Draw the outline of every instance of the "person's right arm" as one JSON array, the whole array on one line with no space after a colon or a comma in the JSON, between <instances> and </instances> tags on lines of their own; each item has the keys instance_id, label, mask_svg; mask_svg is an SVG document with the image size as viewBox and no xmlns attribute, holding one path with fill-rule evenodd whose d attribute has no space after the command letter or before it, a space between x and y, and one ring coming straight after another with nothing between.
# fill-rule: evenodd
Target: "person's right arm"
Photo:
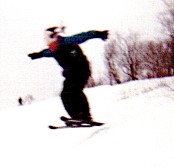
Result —
<instances>
[{"instance_id":1,"label":"person's right arm","mask_svg":"<svg viewBox=\"0 0 174 167\"><path fill-rule=\"evenodd\" d=\"M52 51L49 49L45 49L39 52L35 52L28 55L32 60L44 57L53 57L54 56Z\"/></svg>"}]
</instances>

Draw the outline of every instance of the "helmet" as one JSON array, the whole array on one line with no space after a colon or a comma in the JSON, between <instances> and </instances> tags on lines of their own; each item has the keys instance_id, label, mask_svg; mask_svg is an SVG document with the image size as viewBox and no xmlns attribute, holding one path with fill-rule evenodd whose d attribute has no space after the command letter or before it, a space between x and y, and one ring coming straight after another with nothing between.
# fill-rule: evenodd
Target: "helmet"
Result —
<instances>
[{"instance_id":1,"label":"helmet","mask_svg":"<svg viewBox=\"0 0 174 167\"><path fill-rule=\"evenodd\" d=\"M62 20L59 24L59 26L57 26L51 27L46 29L46 31L51 32L50 38L54 38L55 36L60 35L63 33L65 33L65 28L67 27L64 26Z\"/></svg>"},{"instance_id":2,"label":"helmet","mask_svg":"<svg viewBox=\"0 0 174 167\"><path fill-rule=\"evenodd\" d=\"M54 41L56 41L58 36L64 34L65 32L65 28L67 27L63 26L62 21L59 25L59 26L50 27L45 30L45 38L47 45L48 45Z\"/></svg>"},{"instance_id":3,"label":"helmet","mask_svg":"<svg viewBox=\"0 0 174 167\"><path fill-rule=\"evenodd\" d=\"M57 40L57 37L65 33L65 29L66 27L62 24L64 23L60 22L59 26L50 27L45 30L45 40L47 45L48 45L53 42Z\"/></svg>"}]
</instances>

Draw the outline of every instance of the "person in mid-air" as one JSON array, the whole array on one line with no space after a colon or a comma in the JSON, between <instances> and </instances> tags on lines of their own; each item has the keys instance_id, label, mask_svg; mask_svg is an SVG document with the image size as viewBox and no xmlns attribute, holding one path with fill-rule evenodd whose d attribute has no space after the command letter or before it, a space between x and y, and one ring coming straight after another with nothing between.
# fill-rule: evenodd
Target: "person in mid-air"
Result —
<instances>
[{"instance_id":1,"label":"person in mid-air","mask_svg":"<svg viewBox=\"0 0 174 167\"><path fill-rule=\"evenodd\" d=\"M63 86L63 89L61 93L61 98L65 109L72 119L91 121L92 117L90 113L90 110L87 98L83 92L85 86L91 73L90 69L89 62L79 46L79 44L91 39L98 38L105 40L108 38L108 30L102 31L95 31L95 30L84 32L74 35L66 37L62 37L61 33L64 32L65 26L61 26L59 27L53 27L46 29L47 34L49 34L48 43L48 49L45 49L39 52L32 53L28 55L31 59L35 59L45 57L52 57L56 59L56 60L63 69L63 75L65 78Z\"/></svg>"}]
</instances>

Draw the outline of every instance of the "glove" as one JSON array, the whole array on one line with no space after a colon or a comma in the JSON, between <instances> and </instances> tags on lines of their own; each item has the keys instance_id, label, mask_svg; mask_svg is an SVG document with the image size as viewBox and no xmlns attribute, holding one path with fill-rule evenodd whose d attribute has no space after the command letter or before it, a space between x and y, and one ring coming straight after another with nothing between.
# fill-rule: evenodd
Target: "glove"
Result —
<instances>
[{"instance_id":1,"label":"glove","mask_svg":"<svg viewBox=\"0 0 174 167\"><path fill-rule=\"evenodd\" d=\"M98 33L99 37L103 40L106 40L107 39L109 34L108 35L108 30L104 30L106 31L99 31Z\"/></svg>"},{"instance_id":2,"label":"glove","mask_svg":"<svg viewBox=\"0 0 174 167\"><path fill-rule=\"evenodd\" d=\"M30 53L32 54L28 54L28 58L29 56L32 60L35 59L43 57L42 56L42 54L40 53Z\"/></svg>"}]
</instances>

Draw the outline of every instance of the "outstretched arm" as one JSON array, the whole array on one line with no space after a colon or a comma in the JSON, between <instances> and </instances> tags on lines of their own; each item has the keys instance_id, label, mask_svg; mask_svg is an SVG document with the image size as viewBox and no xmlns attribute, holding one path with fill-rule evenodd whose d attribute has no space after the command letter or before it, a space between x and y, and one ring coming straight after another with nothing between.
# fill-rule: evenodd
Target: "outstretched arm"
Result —
<instances>
[{"instance_id":1,"label":"outstretched arm","mask_svg":"<svg viewBox=\"0 0 174 167\"><path fill-rule=\"evenodd\" d=\"M77 45L82 43L88 40L96 38L101 38L99 39L106 40L108 37L108 30L102 31L96 31L92 30L94 31L83 32L72 36L66 37L61 37L58 39L59 41L58 43L61 45ZM28 55L32 60L44 57L54 57L54 52L49 49L44 49L46 50L43 50L39 52L32 53Z\"/></svg>"},{"instance_id":2,"label":"outstretched arm","mask_svg":"<svg viewBox=\"0 0 174 167\"><path fill-rule=\"evenodd\" d=\"M32 53L28 55L32 60L44 57L53 57L54 56L52 51L48 49L44 49L46 50L43 50L39 52Z\"/></svg>"},{"instance_id":3,"label":"outstretched arm","mask_svg":"<svg viewBox=\"0 0 174 167\"><path fill-rule=\"evenodd\" d=\"M96 38L101 38L99 39L106 40L108 37L108 30L102 31L98 31L92 30L94 31L83 32L72 36L66 37L64 37L60 39L60 43L63 45L67 45L71 44L69 45L74 44L72 45L80 44L88 40Z\"/></svg>"}]
</instances>

